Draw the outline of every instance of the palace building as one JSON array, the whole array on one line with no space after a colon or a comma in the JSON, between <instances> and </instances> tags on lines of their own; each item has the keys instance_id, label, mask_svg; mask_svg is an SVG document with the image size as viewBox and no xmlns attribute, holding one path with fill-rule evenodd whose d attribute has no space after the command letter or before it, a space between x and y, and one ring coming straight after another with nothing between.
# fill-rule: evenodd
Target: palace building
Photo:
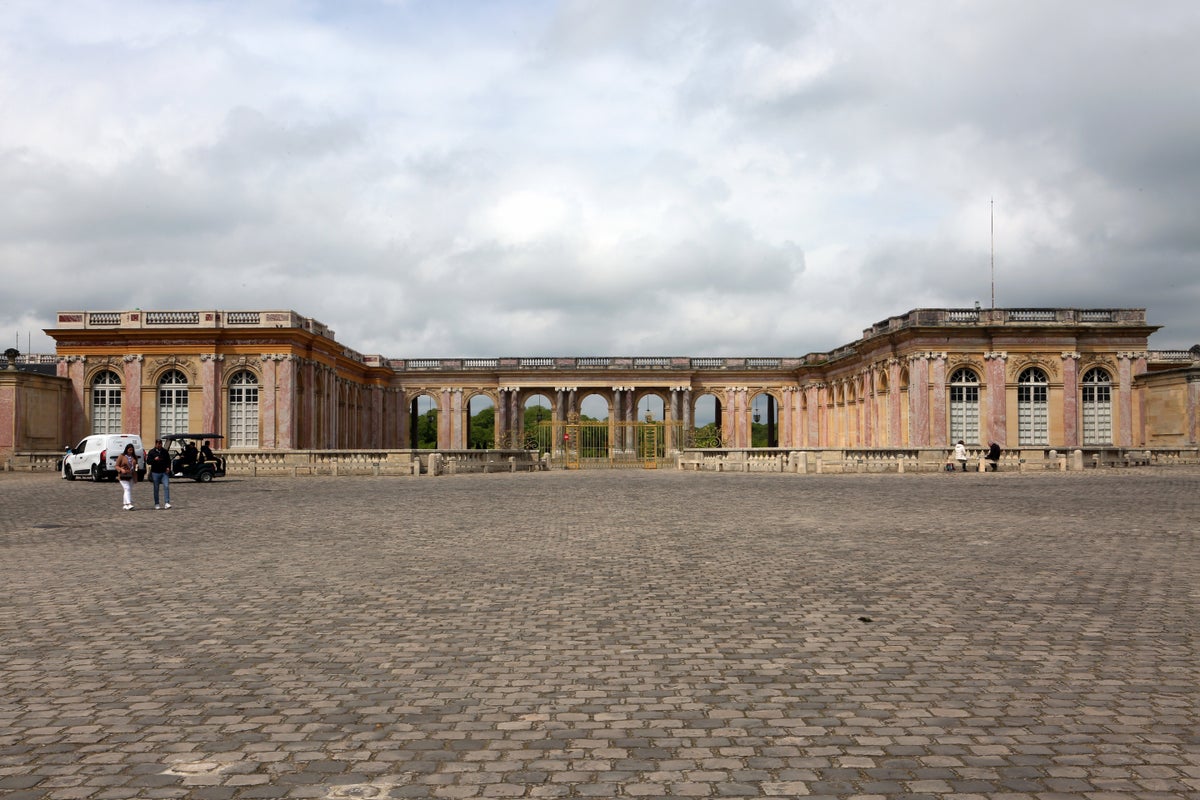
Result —
<instances>
[{"instance_id":1,"label":"palace building","mask_svg":"<svg viewBox=\"0 0 1200 800\"><path fill-rule=\"evenodd\" d=\"M47 333L56 341L57 377L41 376L24 387L0 383L0 415L7 415L0 449L57 449L92 432L134 432L147 440L171 432L206 431L222 434L226 451L402 449L415 447L419 408L437 408L436 447L449 450L467 449L471 414L482 406L494 407L493 447L511 447L524 441L525 407L532 397L549 398L547 414L559 423L578 418L585 401L606 404L616 446L621 424L637 424L647 401L667 427L668 449L688 448L701 407L724 448L750 448L752 427L765 416L772 447L796 450L824 449L947 448L960 439L977 448L995 440L1006 450L1193 447L1199 442L1200 351L1153 351L1147 345L1155 330L1142 309L1052 309L916 309L869 326L858 340L827 352L775 357L634 356L622 357L393 358L362 354L338 342L325 324L289 311L65 311Z\"/></svg>"}]
</instances>

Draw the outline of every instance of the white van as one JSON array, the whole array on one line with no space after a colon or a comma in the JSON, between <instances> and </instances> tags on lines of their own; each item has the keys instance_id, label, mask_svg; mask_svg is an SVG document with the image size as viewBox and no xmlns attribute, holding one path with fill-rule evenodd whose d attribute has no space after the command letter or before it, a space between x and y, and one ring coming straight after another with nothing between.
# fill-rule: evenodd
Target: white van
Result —
<instances>
[{"instance_id":1,"label":"white van","mask_svg":"<svg viewBox=\"0 0 1200 800\"><path fill-rule=\"evenodd\" d=\"M145 452L140 436L133 434L93 434L82 440L64 456L62 466L62 477L68 480L74 480L78 477L89 477L93 480L116 480L116 460L128 444L133 444L139 463L138 478L145 478Z\"/></svg>"}]
</instances>

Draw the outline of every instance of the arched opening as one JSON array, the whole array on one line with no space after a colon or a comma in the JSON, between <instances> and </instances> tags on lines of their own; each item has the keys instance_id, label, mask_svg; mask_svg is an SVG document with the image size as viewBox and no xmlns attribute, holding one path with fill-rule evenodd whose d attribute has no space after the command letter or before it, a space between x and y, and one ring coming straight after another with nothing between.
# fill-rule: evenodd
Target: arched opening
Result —
<instances>
[{"instance_id":1,"label":"arched opening","mask_svg":"<svg viewBox=\"0 0 1200 800\"><path fill-rule=\"evenodd\" d=\"M593 393L585 395L579 402L580 421L603 421L611 418L611 405L608 397Z\"/></svg>"},{"instance_id":2,"label":"arched opening","mask_svg":"<svg viewBox=\"0 0 1200 800\"><path fill-rule=\"evenodd\" d=\"M765 392L754 395L751 401L751 447L778 447L777 424L777 404L773 395Z\"/></svg>"},{"instance_id":3,"label":"arched opening","mask_svg":"<svg viewBox=\"0 0 1200 800\"><path fill-rule=\"evenodd\" d=\"M1081 384L1082 435L1084 444L1112 444L1112 422L1111 377L1107 371L1099 368L1092 368L1084 374Z\"/></svg>"},{"instance_id":4,"label":"arched opening","mask_svg":"<svg viewBox=\"0 0 1200 800\"><path fill-rule=\"evenodd\" d=\"M722 407L720 401L713 393L702 393L693 400L692 419L692 429L690 433L690 442L692 447L705 447L718 448L723 446L722 419Z\"/></svg>"},{"instance_id":5,"label":"arched opening","mask_svg":"<svg viewBox=\"0 0 1200 800\"><path fill-rule=\"evenodd\" d=\"M431 395L422 393L412 399L410 410L410 441L414 449L436 449L438 445L438 408L435 400Z\"/></svg>"},{"instance_id":6,"label":"arched opening","mask_svg":"<svg viewBox=\"0 0 1200 800\"><path fill-rule=\"evenodd\" d=\"M472 396L468 399L466 408L467 420L467 447L471 449L491 449L495 443L495 419L496 409L494 401L488 395L480 393Z\"/></svg>"},{"instance_id":7,"label":"arched opening","mask_svg":"<svg viewBox=\"0 0 1200 800\"><path fill-rule=\"evenodd\" d=\"M636 418L637 421L648 422L655 421L660 422L665 420L665 404L662 398L655 394L646 394L640 398L637 405Z\"/></svg>"},{"instance_id":8,"label":"arched opening","mask_svg":"<svg viewBox=\"0 0 1200 800\"><path fill-rule=\"evenodd\" d=\"M526 396L523 405L523 414L522 418L523 438L522 446L526 449L538 449L540 454L549 450L551 445L551 435L549 423L554 419L554 407L549 396L540 392Z\"/></svg>"},{"instance_id":9,"label":"arched opening","mask_svg":"<svg viewBox=\"0 0 1200 800\"><path fill-rule=\"evenodd\" d=\"M121 378L112 370L103 370L95 376L92 382L91 408L92 412L92 433L101 434L122 433L122 397Z\"/></svg>"},{"instance_id":10,"label":"arched opening","mask_svg":"<svg viewBox=\"0 0 1200 800\"><path fill-rule=\"evenodd\" d=\"M251 371L243 370L234 374L229 381L228 396L228 446L234 448L253 448L259 446L259 390L257 377Z\"/></svg>"}]
</instances>

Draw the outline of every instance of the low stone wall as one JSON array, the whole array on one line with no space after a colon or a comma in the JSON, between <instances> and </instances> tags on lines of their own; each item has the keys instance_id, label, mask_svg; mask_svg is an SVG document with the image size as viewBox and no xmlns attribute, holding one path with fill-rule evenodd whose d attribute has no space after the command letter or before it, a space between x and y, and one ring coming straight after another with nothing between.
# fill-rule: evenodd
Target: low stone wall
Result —
<instances>
[{"instance_id":1,"label":"low stone wall","mask_svg":"<svg viewBox=\"0 0 1200 800\"><path fill-rule=\"evenodd\" d=\"M951 450L940 448L885 449L832 449L786 450L774 448L737 449L721 448L683 450L677 458L677 468L683 470L727 472L783 472L803 474L877 473L931 472L945 470L947 464L959 469ZM1086 468L1119 467L1200 463L1200 448L1101 448L1092 447L1061 451L1047 448L1025 448L1003 451L997 467L1002 471L1034 471L1045 470L1078 471ZM982 448L968 450L967 470L984 471L987 466Z\"/></svg>"},{"instance_id":2,"label":"low stone wall","mask_svg":"<svg viewBox=\"0 0 1200 800\"><path fill-rule=\"evenodd\" d=\"M291 450L287 451L237 450L223 451L229 476L300 476L313 475L346 476L361 475L384 476L448 475L472 473L542 471L550 468L550 462L533 450L343 450ZM953 461L951 451L941 448L901 449L824 449L790 450L778 448L733 449L696 449L686 449L676 456L676 469L717 472L818 474L935 472ZM999 464L1000 471L1077 470L1200 463L1200 448L1107 448L1091 447L1064 451L1034 448L1003 451ZM59 472L62 451L18 451L0 465L4 471ZM968 469L982 471L982 449L969 450Z\"/></svg>"}]
</instances>

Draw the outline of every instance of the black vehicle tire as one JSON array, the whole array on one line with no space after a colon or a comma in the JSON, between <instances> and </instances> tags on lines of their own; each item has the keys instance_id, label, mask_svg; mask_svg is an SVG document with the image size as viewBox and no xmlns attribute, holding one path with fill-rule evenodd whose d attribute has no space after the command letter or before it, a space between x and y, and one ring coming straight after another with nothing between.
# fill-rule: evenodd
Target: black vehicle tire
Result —
<instances>
[{"instance_id":1,"label":"black vehicle tire","mask_svg":"<svg viewBox=\"0 0 1200 800\"><path fill-rule=\"evenodd\" d=\"M93 465L91 472L91 477L94 482L99 482L105 480L105 477L102 473L98 465Z\"/></svg>"},{"instance_id":2,"label":"black vehicle tire","mask_svg":"<svg viewBox=\"0 0 1200 800\"><path fill-rule=\"evenodd\" d=\"M214 476L212 470L201 470L196 476L196 480L203 483L207 483L212 481Z\"/></svg>"},{"instance_id":3,"label":"black vehicle tire","mask_svg":"<svg viewBox=\"0 0 1200 800\"><path fill-rule=\"evenodd\" d=\"M75 474L70 466L66 465L63 469L63 475L66 480L70 481L74 481L76 478Z\"/></svg>"}]
</instances>

